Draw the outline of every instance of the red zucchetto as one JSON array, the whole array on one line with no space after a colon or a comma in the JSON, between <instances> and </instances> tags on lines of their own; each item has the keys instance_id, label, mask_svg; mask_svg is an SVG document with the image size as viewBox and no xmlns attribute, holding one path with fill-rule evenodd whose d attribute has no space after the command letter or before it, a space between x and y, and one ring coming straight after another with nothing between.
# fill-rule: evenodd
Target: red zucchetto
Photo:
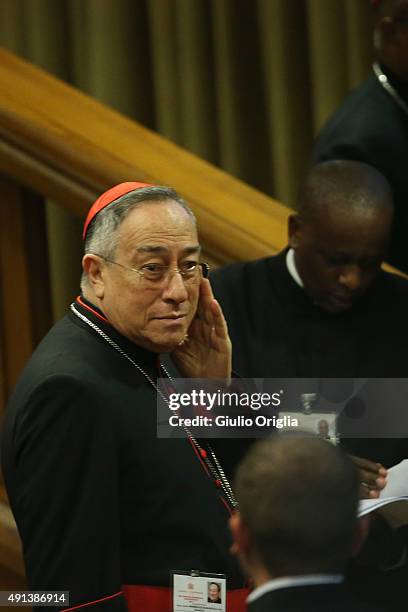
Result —
<instances>
[{"instance_id":1,"label":"red zucchetto","mask_svg":"<svg viewBox=\"0 0 408 612\"><path fill-rule=\"evenodd\" d=\"M96 201L94 202L89 211L84 224L83 233L82 237L85 240L88 227L97 214L103 209L117 199L135 190L147 187L151 187L154 185L140 182L123 182L109 189L100 195Z\"/></svg>"}]
</instances>

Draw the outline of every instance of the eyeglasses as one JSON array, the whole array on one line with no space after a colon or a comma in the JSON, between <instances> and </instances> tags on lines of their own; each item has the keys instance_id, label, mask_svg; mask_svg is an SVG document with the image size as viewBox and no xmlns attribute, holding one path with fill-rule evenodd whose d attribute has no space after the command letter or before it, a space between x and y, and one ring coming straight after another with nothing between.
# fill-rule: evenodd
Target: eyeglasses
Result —
<instances>
[{"instance_id":1,"label":"eyeglasses","mask_svg":"<svg viewBox=\"0 0 408 612\"><path fill-rule=\"evenodd\" d=\"M96 255L108 263L116 265L122 268L136 273L145 280L152 283L159 283L168 277L170 272L174 273L179 273L185 283L193 283L199 278L201 270L202 278L208 278L210 267L208 263L204 262L187 261L182 263L180 267L172 268L168 266L156 263L148 263L143 265L139 268L135 268L124 265L100 255L94 254Z\"/></svg>"}]
</instances>

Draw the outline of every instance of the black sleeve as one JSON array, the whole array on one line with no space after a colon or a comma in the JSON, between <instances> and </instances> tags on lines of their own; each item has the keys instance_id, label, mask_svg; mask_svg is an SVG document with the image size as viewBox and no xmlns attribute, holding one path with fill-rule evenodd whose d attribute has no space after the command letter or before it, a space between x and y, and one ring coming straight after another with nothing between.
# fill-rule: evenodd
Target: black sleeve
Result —
<instances>
[{"instance_id":1,"label":"black sleeve","mask_svg":"<svg viewBox=\"0 0 408 612\"><path fill-rule=\"evenodd\" d=\"M16 424L14 443L16 471L11 494L13 508L24 545L24 552L29 590L70 591L69 607L96 602L86 606L87 610L116 611L127 610L121 591L120 563L119 466L119 451L111 407L98 398L98 393L73 377L55 376L46 379L30 396Z\"/></svg>"}]
</instances>

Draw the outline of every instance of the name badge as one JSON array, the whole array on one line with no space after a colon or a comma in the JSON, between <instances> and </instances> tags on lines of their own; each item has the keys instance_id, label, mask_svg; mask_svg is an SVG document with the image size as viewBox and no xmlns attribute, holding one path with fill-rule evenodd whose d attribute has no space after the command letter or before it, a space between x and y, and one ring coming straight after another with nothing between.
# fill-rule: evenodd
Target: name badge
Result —
<instances>
[{"instance_id":1,"label":"name badge","mask_svg":"<svg viewBox=\"0 0 408 612\"><path fill-rule=\"evenodd\" d=\"M203 611L222 612L226 612L226 576L222 574L203 573L198 571L193 570L189 572L179 571L172 572L173 580L173 612L199 612Z\"/></svg>"}]
</instances>

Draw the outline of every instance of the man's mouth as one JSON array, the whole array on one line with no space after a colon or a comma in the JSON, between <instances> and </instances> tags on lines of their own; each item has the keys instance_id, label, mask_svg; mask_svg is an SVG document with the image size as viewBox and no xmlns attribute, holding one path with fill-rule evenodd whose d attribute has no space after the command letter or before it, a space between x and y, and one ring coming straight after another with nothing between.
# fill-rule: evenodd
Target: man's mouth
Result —
<instances>
[{"instance_id":1,"label":"man's mouth","mask_svg":"<svg viewBox=\"0 0 408 612\"><path fill-rule=\"evenodd\" d=\"M352 295L348 294L349 295L343 294L331 294L331 298L336 301L342 303L350 303L354 300L353 299Z\"/></svg>"},{"instance_id":2,"label":"man's mouth","mask_svg":"<svg viewBox=\"0 0 408 612\"><path fill-rule=\"evenodd\" d=\"M353 305L355 298L352 294L330 294L328 297L328 301L335 307L341 309L345 309L349 308Z\"/></svg>"},{"instance_id":3,"label":"man's mouth","mask_svg":"<svg viewBox=\"0 0 408 612\"><path fill-rule=\"evenodd\" d=\"M187 314L181 313L172 313L170 314L153 317L155 318L152 319L158 321L159 324L167 326L185 326L186 324Z\"/></svg>"}]
</instances>

